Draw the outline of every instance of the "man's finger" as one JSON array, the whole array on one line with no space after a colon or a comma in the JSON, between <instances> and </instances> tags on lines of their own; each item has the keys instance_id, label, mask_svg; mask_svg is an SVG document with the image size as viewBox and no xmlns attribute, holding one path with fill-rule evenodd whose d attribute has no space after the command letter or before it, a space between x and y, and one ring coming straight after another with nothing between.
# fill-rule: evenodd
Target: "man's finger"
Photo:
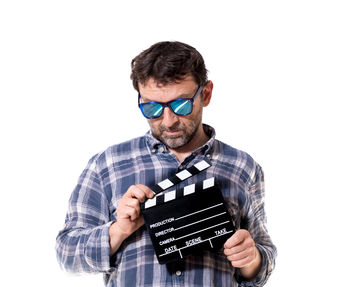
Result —
<instances>
[{"instance_id":1,"label":"man's finger","mask_svg":"<svg viewBox=\"0 0 350 287\"><path fill-rule=\"evenodd\" d=\"M154 196L154 192L147 186L140 184L136 185L136 186L143 191L147 198L153 198Z\"/></svg>"},{"instance_id":2,"label":"man's finger","mask_svg":"<svg viewBox=\"0 0 350 287\"><path fill-rule=\"evenodd\" d=\"M244 241L246 234L247 231L245 230L239 229L241 230L237 230L226 242L225 241L224 248L228 249L233 247L237 245L243 241Z\"/></svg>"},{"instance_id":3,"label":"man's finger","mask_svg":"<svg viewBox=\"0 0 350 287\"><path fill-rule=\"evenodd\" d=\"M243 258L239 260L234 261L230 261L232 266L237 268L241 268L246 266L247 265L251 263L252 259L251 257L246 257L244 258Z\"/></svg>"},{"instance_id":4,"label":"man's finger","mask_svg":"<svg viewBox=\"0 0 350 287\"><path fill-rule=\"evenodd\" d=\"M149 197L149 191L151 192L153 195L153 193L149 188L143 185L139 184L138 185L134 185L130 186L126 194L125 193L126 197L132 198L136 198L140 203L144 202L147 197ZM149 190L148 192L148 188Z\"/></svg>"},{"instance_id":5,"label":"man's finger","mask_svg":"<svg viewBox=\"0 0 350 287\"><path fill-rule=\"evenodd\" d=\"M226 248L224 249L224 253L225 255L229 255L239 253L245 250L246 249L244 245L242 244L237 244L239 245L235 245L235 246L230 248Z\"/></svg>"},{"instance_id":6,"label":"man's finger","mask_svg":"<svg viewBox=\"0 0 350 287\"><path fill-rule=\"evenodd\" d=\"M120 214L118 219L130 219L132 221L136 220L139 216L135 208L128 206L124 206L122 210L121 214Z\"/></svg>"},{"instance_id":7,"label":"man's finger","mask_svg":"<svg viewBox=\"0 0 350 287\"><path fill-rule=\"evenodd\" d=\"M126 203L125 201L125 205L129 207L134 209L138 215L139 217L140 213L140 209L139 200L135 198L131 198L133 199L129 199Z\"/></svg>"}]
</instances>

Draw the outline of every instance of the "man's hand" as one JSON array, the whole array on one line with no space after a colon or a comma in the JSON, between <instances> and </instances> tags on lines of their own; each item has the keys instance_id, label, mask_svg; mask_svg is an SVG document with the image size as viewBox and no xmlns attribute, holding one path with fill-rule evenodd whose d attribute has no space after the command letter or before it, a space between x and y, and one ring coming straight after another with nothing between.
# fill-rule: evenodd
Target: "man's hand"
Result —
<instances>
[{"instance_id":1,"label":"man's hand","mask_svg":"<svg viewBox=\"0 0 350 287\"><path fill-rule=\"evenodd\" d=\"M255 245L255 243L250 234L247 230L241 229L235 232L224 244L224 253L227 257L227 258L231 263L233 267L240 268L240 272L243 277L247 279L251 279L255 277L259 271L261 267L261 256L259 251Z\"/></svg>"},{"instance_id":2,"label":"man's hand","mask_svg":"<svg viewBox=\"0 0 350 287\"><path fill-rule=\"evenodd\" d=\"M113 223L110 227L109 231L110 237L110 255L114 254L124 240L143 225L144 221L140 208L140 203L142 203L148 198L153 198L154 194L150 188L144 185L139 184L137 185L132 185L118 202L117 211L117 221Z\"/></svg>"}]
</instances>

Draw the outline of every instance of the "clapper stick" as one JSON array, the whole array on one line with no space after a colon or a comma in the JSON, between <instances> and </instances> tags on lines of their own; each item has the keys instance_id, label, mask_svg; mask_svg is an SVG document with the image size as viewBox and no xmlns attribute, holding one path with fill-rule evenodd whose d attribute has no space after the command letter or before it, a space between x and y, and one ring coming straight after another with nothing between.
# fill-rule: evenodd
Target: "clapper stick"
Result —
<instances>
[{"instance_id":1,"label":"clapper stick","mask_svg":"<svg viewBox=\"0 0 350 287\"><path fill-rule=\"evenodd\" d=\"M171 177L151 187L151 190L155 193L153 194L158 194L175 185L182 182L190 177L195 175L211 166L210 162L206 160L203 160L187 169L185 169Z\"/></svg>"},{"instance_id":2,"label":"clapper stick","mask_svg":"<svg viewBox=\"0 0 350 287\"><path fill-rule=\"evenodd\" d=\"M235 231L231 216L228 212L223 198L220 189L216 186L214 177L210 178L198 183L189 185L179 190L171 190L161 194L161 192L210 167L210 163L204 160L195 165L157 184L155 189L158 194L153 198L147 200L141 204L141 208L150 237L158 260L160 264L183 259L186 256L193 254L200 254L205 250L216 251L222 247L224 243Z\"/></svg>"}]
</instances>

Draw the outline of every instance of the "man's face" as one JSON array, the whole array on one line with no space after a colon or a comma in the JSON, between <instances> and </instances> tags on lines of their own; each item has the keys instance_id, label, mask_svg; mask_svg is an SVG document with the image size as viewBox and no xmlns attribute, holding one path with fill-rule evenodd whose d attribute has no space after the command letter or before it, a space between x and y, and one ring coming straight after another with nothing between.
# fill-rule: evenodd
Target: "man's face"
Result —
<instances>
[{"instance_id":1,"label":"man's face","mask_svg":"<svg viewBox=\"0 0 350 287\"><path fill-rule=\"evenodd\" d=\"M169 107L165 108L162 115L158 118L148 120L153 136L165 144L169 149L178 149L183 147L191 141L196 134L202 122L202 112L203 104L200 94L194 100L192 113L185 116L179 116L173 113ZM185 79L178 83L173 83L159 86L151 77L144 85L138 85L143 102L157 101L158 102L165 103L180 98L191 98L194 96L198 86L191 76L187 76Z\"/></svg>"}]
</instances>

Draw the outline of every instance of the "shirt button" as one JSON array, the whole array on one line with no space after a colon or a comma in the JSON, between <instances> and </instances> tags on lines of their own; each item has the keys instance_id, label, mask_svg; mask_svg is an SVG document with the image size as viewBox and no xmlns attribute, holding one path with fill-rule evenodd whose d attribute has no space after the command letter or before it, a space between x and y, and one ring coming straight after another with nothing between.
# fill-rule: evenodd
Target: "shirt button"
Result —
<instances>
[{"instance_id":1,"label":"shirt button","mask_svg":"<svg viewBox=\"0 0 350 287\"><path fill-rule=\"evenodd\" d=\"M152 153L155 153L157 151L154 149L152 149Z\"/></svg>"},{"instance_id":2,"label":"shirt button","mask_svg":"<svg viewBox=\"0 0 350 287\"><path fill-rule=\"evenodd\" d=\"M164 153L164 148L163 147L159 147L161 148L159 149L161 153Z\"/></svg>"},{"instance_id":3,"label":"shirt button","mask_svg":"<svg viewBox=\"0 0 350 287\"><path fill-rule=\"evenodd\" d=\"M207 154L206 157L209 158L212 156L209 154Z\"/></svg>"},{"instance_id":4,"label":"shirt button","mask_svg":"<svg viewBox=\"0 0 350 287\"><path fill-rule=\"evenodd\" d=\"M181 276L182 272L179 270L177 270L176 273L177 276Z\"/></svg>"}]
</instances>

